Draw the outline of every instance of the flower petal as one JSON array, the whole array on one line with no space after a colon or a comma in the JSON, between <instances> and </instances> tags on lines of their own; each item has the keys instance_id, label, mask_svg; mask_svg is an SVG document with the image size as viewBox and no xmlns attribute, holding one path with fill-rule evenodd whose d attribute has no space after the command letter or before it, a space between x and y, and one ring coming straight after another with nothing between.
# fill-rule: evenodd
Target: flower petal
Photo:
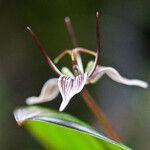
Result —
<instances>
[{"instance_id":1,"label":"flower petal","mask_svg":"<svg viewBox=\"0 0 150 150\"><path fill-rule=\"evenodd\" d=\"M58 83L58 78L52 78L54 79L49 79L44 85L41 91L41 93L39 97L35 97L35 96L27 98L26 101L26 102L28 105L40 103L47 102L52 100L59 94Z\"/></svg>"},{"instance_id":2,"label":"flower petal","mask_svg":"<svg viewBox=\"0 0 150 150\"><path fill-rule=\"evenodd\" d=\"M60 107L59 111L63 111L68 104L71 98L76 94L80 92L83 88L86 82L87 78L87 73L83 73L85 74L81 74L77 76L73 79L71 77L65 76L60 76L58 80L58 86L63 99Z\"/></svg>"},{"instance_id":3,"label":"flower petal","mask_svg":"<svg viewBox=\"0 0 150 150\"><path fill-rule=\"evenodd\" d=\"M97 66L96 70L95 71L91 77L91 78L88 79L88 82L93 83L94 83L105 74L106 74L113 80L120 83L128 85L137 86L144 88L147 88L148 86L149 85L145 82L140 80L134 79L128 79L121 76L115 69L111 67Z\"/></svg>"}]
</instances>

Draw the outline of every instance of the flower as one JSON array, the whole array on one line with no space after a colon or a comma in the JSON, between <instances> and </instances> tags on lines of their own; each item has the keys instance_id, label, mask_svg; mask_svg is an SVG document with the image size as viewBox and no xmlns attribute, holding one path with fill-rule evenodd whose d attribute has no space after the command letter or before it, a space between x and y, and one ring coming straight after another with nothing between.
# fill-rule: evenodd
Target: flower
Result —
<instances>
[{"instance_id":1,"label":"flower","mask_svg":"<svg viewBox=\"0 0 150 150\"><path fill-rule=\"evenodd\" d=\"M98 14L97 17L96 23L97 39L97 52L92 51L87 49L78 47L71 50L66 50L61 53L54 61L56 64L63 57L67 54L69 54L71 58L72 62L72 68L73 72L70 71L67 67L63 67L61 71L58 69L48 56L46 52L39 41L39 40L32 30L28 27L27 28L28 30L31 34L35 42L39 48L46 61L53 70L60 77L56 78L53 78L48 80L44 85L39 96L37 97L30 97L26 99L26 103L30 105L33 104L41 103L50 101L56 98L60 91L62 98L62 102L60 106L59 111L63 111L65 109L72 97L82 91L82 90L86 84L91 84L97 82L104 74L108 75L111 79L117 82L127 85L138 86L143 88L147 88L148 84L145 82L140 80L134 79L128 79L121 76L118 71L111 67L109 67L98 65L100 54L99 26L98 19ZM80 53L86 53L95 56L95 61L90 61L87 65L87 66L84 70Z\"/></svg>"},{"instance_id":2,"label":"flower","mask_svg":"<svg viewBox=\"0 0 150 150\"><path fill-rule=\"evenodd\" d=\"M26 100L27 104L34 104L46 102L53 100L55 98L56 98L60 91L62 98L63 99L59 110L62 111L63 111L68 104L71 98L82 90L85 85L85 84L94 83L98 81L104 74L107 74L111 79L115 81L123 84L130 85L138 86L143 88L147 88L148 86L148 84L146 82L139 80L128 79L121 76L114 68L97 65L95 70L93 71L95 72L92 71L94 67L94 62L92 61L89 62L86 68L84 73L83 68L83 66L81 60L80 62L78 57L76 66L74 66L74 73L71 72L67 67L63 67L60 74L59 78L57 78L49 79L44 85L41 91L41 93L39 97L31 97ZM74 49L69 51L71 55L72 53L77 54L77 52L83 50L83 48L76 48ZM92 50L91 53L95 54ZM87 50L85 49L84 49L85 51Z\"/></svg>"}]
</instances>

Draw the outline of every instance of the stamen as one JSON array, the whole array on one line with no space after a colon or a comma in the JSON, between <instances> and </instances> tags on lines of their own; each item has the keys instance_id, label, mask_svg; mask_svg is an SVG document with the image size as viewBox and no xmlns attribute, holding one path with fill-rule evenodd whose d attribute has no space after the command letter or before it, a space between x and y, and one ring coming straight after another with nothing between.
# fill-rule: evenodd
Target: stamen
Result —
<instances>
[{"instance_id":1,"label":"stamen","mask_svg":"<svg viewBox=\"0 0 150 150\"><path fill-rule=\"evenodd\" d=\"M74 65L77 65L77 52L73 49L71 52L71 58Z\"/></svg>"},{"instance_id":2,"label":"stamen","mask_svg":"<svg viewBox=\"0 0 150 150\"><path fill-rule=\"evenodd\" d=\"M73 72L75 77L80 75L81 73L79 70L79 69L78 65L73 65Z\"/></svg>"},{"instance_id":3,"label":"stamen","mask_svg":"<svg viewBox=\"0 0 150 150\"><path fill-rule=\"evenodd\" d=\"M73 72L75 76L78 76L81 72L81 71L78 65L77 58L77 53L74 48L71 52L72 68Z\"/></svg>"},{"instance_id":4,"label":"stamen","mask_svg":"<svg viewBox=\"0 0 150 150\"><path fill-rule=\"evenodd\" d=\"M33 38L41 53L47 63L56 74L60 76L61 74L62 76L62 74L54 64L49 57L47 53L40 42L38 38L35 34L31 29L30 27L27 27L27 29Z\"/></svg>"},{"instance_id":5,"label":"stamen","mask_svg":"<svg viewBox=\"0 0 150 150\"><path fill-rule=\"evenodd\" d=\"M79 48L77 48L70 50L65 50L57 56L54 60L55 63L57 63L67 54L69 54L71 57L71 51L74 51L74 53L82 52L87 54L92 55L96 57L97 53L91 50L90 50L83 48L77 47Z\"/></svg>"},{"instance_id":6,"label":"stamen","mask_svg":"<svg viewBox=\"0 0 150 150\"><path fill-rule=\"evenodd\" d=\"M58 63L66 54L69 54L71 57L71 51L69 50L65 50L57 56L54 60L54 63Z\"/></svg>"}]
</instances>

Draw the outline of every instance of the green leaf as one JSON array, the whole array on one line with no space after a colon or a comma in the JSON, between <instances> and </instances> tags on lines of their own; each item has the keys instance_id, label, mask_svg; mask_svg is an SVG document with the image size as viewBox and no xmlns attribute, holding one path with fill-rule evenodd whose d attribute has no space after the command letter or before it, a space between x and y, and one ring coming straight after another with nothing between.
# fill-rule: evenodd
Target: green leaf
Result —
<instances>
[{"instance_id":1,"label":"green leaf","mask_svg":"<svg viewBox=\"0 0 150 150\"><path fill-rule=\"evenodd\" d=\"M27 128L30 132L46 149L61 150L114 150L130 150L130 149L120 143L118 143L102 135L95 130L91 127L78 119L77 118L62 112L61 113L50 109L41 108L41 107L32 106L30 107L26 107L20 108L14 111L15 118L18 124L19 125L27 127Z\"/></svg>"}]
</instances>

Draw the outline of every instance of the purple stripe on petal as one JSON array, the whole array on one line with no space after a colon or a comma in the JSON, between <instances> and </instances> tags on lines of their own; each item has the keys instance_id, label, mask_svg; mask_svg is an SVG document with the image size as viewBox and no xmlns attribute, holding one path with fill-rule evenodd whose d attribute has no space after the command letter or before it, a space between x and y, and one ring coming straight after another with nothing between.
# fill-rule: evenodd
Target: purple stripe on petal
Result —
<instances>
[{"instance_id":1,"label":"purple stripe on petal","mask_svg":"<svg viewBox=\"0 0 150 150\"><path fill-rule=\"evenodd\" d=\"M71 77L65 76L60 76L58 80L58 86L63 99L59 110L62 111L63 111L69 102L71 98L82 90L86 82L87 78L87 73L83 73L85 74L81 74L77 76L73 79Z\"/></svg>"}]
</instances>

